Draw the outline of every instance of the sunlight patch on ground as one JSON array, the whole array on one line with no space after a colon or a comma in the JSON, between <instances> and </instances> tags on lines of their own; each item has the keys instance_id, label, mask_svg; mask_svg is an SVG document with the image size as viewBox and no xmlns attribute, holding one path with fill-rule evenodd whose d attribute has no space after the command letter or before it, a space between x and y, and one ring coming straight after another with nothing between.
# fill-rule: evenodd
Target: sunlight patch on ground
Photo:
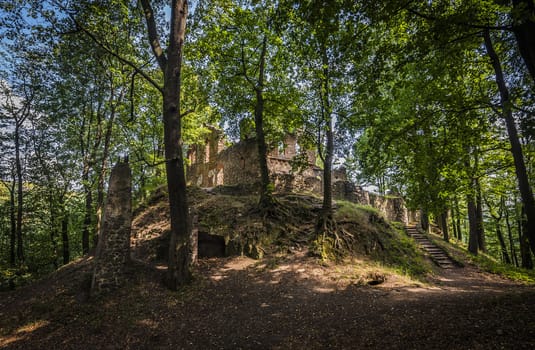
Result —
<instances>
[{"instance_id":1,"label":"sunlight patch on ground","mask_svg":"<svg viewBox=\"0 0 535 350\"><path fill-rule=\"evenodd\" d=\"M19 341L24 339L28 334L33 332L40 328L47 326L51 322L44 320L38 320L25 324L24 326L20 327L14 332L12 336L9 336L5 338L0 338L0 347L4 348L3 347L8 345Z\"/></svg>"},{"instance_id":2,"label":"sunlight patch on ground","mask_svg":"<svg viewBox=\"0 0 535 350\"><path fill-rule=\"evenodd\" d=\"M0 338L0 347L4 348L3 347L10 344L24 339L24 336L9 336L11 337L3 338L5 339Z\"/></svg>"},{"instance_id":3,"label":"sunlight patch on ground","mask_svg":"<svg viewBox=\"0 0 535 350\"><path fill-rule=\"evenodd\" d=\"M44 320L37 320L39 321L34 321L27 324L19 328L14 332L17 334L23 334L32 332L36 330L49 324L51 322Z\"/></svg>"},{"instance_id":4,"label":"sunlight patch on ground","mask_svg":"<svg viewBox=\"0 0 535 350\"><path fill-rule=\"evenodd\" d=\"M152 329L157 329L159 325L160 324L156 321L151 319L143 319L136 322L136 323L141 326Z\"/></svg>"}]
</instances>

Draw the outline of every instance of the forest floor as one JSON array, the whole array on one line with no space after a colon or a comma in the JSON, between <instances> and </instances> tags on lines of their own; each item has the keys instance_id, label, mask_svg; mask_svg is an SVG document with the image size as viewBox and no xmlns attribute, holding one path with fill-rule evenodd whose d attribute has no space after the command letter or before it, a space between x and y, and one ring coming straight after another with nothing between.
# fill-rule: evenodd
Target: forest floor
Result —
<instances>
[{"instance_id":1,"label":"forest floor","mask_svg":"<svg viewBox=\"0 0 535 350\"><path fill-rule=\"evenodd\" d=\"M535 288L480 271L472 265L446 270L436 269L425 281L416 281L399 275L380 272L364 261L355 260L336 264L325 264L297 250L290 254L272 256L257 260L241 257L202 259L195 271L195 282L179 292L171 292L163 287L161 281L163 267L133 262L129 284L111 295L88 299L85 287L93 264L91 257L69 264L42 281L0 295L0 348L5 349L323 349L327 348L346 349L533 349L535 345ZM366 282L375 278L382 282L372 286Z\"/></svg>"}]
</instances>

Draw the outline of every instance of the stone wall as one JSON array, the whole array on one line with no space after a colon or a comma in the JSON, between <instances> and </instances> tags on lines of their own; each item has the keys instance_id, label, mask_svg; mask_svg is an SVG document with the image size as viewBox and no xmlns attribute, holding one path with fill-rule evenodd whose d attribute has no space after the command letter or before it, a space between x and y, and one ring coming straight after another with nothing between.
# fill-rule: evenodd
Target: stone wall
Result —
<instances>
[{"instance_id":1,"label":"stone wall","mask_svg":"<svg viewBox=\"0 0 535 350\"><path fill-rule=\"evenodd\" d=\"M406 224L415 219L415 213L409 212L402 197L390 196L384 196L366 191L347 180L333 181L333 197L336 199L340 199L364 205L368 205L377 209L390 221L397 221Z\"/></svg>"},{"instance_id":2,"label":"stone wall","mask_svg":"<svg viewBox=\"0 0 535 350\"><path fill-rule=\"evenodd\" d=\"M241 141L225 149L222 148L222 133L214 129L211 135L205 139L205 144L192 147L189 153L190 165L187 170L187 176L189 184L205 187L247 185L251 185L254 189L260 180L260 172L258 162L258 152L255 139L250 138ZM269 152L267 161L272 181L277 192L309 192L323 194L323 170L315 166L316 156L315 151L306 151L304 159L309 163L300 171L293 171L291 162L299 152L296 137L288 134L281 147L276 147ZM415 214L408 212L402 197L383 196L365 191L348 180L345 168L333 170L333 197L377 208L388 220L406 223L417 220Z\"/></svg>"},{"instance_id":3,"label":"stone wall","mask_svg":"<svg viewBox=\"0 0 535 350\"><path fill-rule=\"evenodd\" d=\"M91 285L91 294L98 294L115 289L123 285L125 281L125 273L126 265L129 260L130 250L130 238L132 217L131 196L131 171L128 162L120 162L113 168L110 176L108 193L104 211L102 224L99 236L95 258L95 267L93 273Z\"/></svg>"}]
</instances>

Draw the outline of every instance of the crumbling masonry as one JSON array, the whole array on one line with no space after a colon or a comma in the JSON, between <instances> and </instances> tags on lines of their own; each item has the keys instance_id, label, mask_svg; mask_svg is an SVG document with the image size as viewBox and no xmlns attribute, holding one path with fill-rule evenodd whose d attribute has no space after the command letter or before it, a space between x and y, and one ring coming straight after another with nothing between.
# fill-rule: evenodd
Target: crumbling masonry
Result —
<instances>
[{"instance_id":1,"label":"crumbling masonry","mask_svg":"<svg viewBox=\"0 0 535 350\"><path fill-rule=\"evenodd\" d=\"M187 180L190 185L196 185L202 187L213 187L223 185L249 185L253 187L259 183L260 173L258 162L258 153L255 140L251 138L243 140L226 148L223 132L211 127L211 131L202 143L191 147L188 152ZM316 152L309 150L300 150L296 138L292 135L287 135L282 145L271 149L267 160L271 178L276 190L280 192L303 192L322 193L323 170L315 165L316 161ZM369 205L379 210L389 220L402 222L406 224L410 221L416 221L415 214L408 211L401 197L385 197L367 191L347 180L345 169L334 170L332 178L333 197L365 205ZM292 164L298 155L301 160L300 171L295 170Z\"/></svg>"}]
</instances>

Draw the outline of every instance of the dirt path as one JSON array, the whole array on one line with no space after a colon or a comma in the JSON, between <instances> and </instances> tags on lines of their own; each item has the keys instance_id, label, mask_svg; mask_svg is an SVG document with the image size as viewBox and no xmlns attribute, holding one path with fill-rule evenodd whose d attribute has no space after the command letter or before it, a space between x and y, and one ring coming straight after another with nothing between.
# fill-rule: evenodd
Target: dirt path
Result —
<instances>
[{"instance_id":1,"label":"dirt path","mask_svg":"<svg viewBox=\"0 0 535 350\"><path fill-rule=\"evenodd\" d=\"M2 299L2 337L0 341L1 348L41 349L335 349L533 349L535 342L535 288L519 285L492 275L481 273L471 267L445 270L424 285L386 275L386 281L376 286L363 285L362 270L358 274L353 266L322 266L300 253L287 258L259 261L243 258L214 259L201 262L196 283L177 294L164 290L158 280L158 273L136 270L131 287L109 298L90 302L80 301L68 281L60 279L46 289L24 291ZM21 307L31 310L16 317L12 314ZM367 271L365 277L373 279L374 271Z\"/></svg>"}]
</instances>

